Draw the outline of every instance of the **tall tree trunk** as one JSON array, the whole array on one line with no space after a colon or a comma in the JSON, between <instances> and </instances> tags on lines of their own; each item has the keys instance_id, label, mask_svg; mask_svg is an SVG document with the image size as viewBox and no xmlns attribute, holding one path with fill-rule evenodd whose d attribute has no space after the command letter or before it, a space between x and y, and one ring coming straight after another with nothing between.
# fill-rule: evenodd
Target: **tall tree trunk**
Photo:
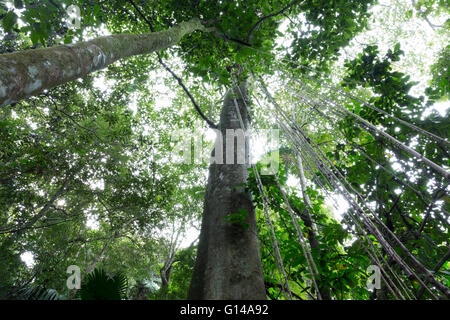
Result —
<instances>
[{"instance_id":1,"label":"tall tree trunk","mask_svg":"<svg viewBox=\"0 0 450 320\"><path fill-rule=\"evenodd\" d=\"M242 185L246 182L248 175L248 142L246 142L239 151L234 149L235 158L238 152L245 152L246 158L245 164L238 164L236 158L234 164L220 164L214 163L210 165L208 183L206 191L203 216L197 257L187 299L265 299L265 291L258 242L255 212L251 197ZM216 145L222 144L225 152L226 134L226 129L237 129L241 127L235 104L237 101L245 128L248 128L248 115L244 100L248 104L248 91L246 82L229 91L226 95L220 118L219 129L222 134L223 140L217 140ZM227 221L225 216L245 211L247 215L243 224L234 224ZM215 150L215 156L222 155ZM230 143L226 143L229 148Z\"/></svg>"},{"instance_id":2,"label":"tall tree trunk","mask_svg":"<svg viewBox=\"0 0 450 320\"><path fill-rule=\"evenodd\" d=\"M97 38L92 40L75 44L58 46L17 52L0 55L0 108L7 105L37 94L61 84L77 79L97 70L102 69L120 59L137 55L150 53L170 47L178 43L183 36L196 30L211 31L204 27L198 17L182 23L167 30L145 34L119 34Z\"/></svg>"}]
</instances>

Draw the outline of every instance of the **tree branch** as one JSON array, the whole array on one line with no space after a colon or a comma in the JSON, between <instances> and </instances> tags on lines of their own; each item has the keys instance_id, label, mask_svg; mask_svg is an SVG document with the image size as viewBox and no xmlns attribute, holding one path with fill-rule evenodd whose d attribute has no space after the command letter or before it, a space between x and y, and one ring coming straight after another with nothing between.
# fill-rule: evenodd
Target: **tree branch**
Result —
<instances>
[{"instance_id":1,"label":"tree branch","mask_svg":"<svg viewBox=\"0 0 450 320\"><path fill-rule=\"evenodd\" d=\"M418 233L421 233L423 230L429 218L435 202L443 195L445 195L446 189L446 187L436 191L435 195L430 203L428 207L424 218L418 230ZM443 194L440 193L442 192Z\"/></svg>"},{"instance_id":2,"label":"tree branch","mask_svg":"<svg viewBox=\"0 0 450 320\"><path fill-rule=\"evenodd\" d=\"M450 248L447 252L435 266L433 269L433 272L438 272L441 267L443 266L446 261L450 259ZM416 296L417 296L417 299L420 299L424 292L425 289L422 285ZM425 284L428 284L428 280L425 280Z\"/></svg>"},{"instance_id":3,"label":"tree branch","mask_svg":"<svg viewBox=\"0 0 450 320\"><path fill-rule=\"evenodd\" d=\"M217 125L214 124L211 120L207 118L201 110L199 106L190 92L184 84L180 77L177 76L163 61L159 52L156 52L157 57L160 64L171 74L173 78L175 78L178 83L182 88L189 98L194 106L198 114L206 121L210 128L217 129ZM128 0L142 18L147 24L152 32L154 32L154 28L152 24L146 17L139 8L134 2L133 0Z\"/></svg>"},{"instance_id":4,"label":"tree branch","mask_svg":"<svg viewBox=\"0 0 450 320\"><path fill-rule=\"evenodd\" d=\"M247 42L249 42L252 34L258 27L260 25L266 20L273 17L283 14L290 8L299 2L299 0L295 0L293 1L285 7L277 12L273 13L263 17L253 25L251 29L249 31L247 37Z\"/></svg>"},{"instance_id":5,"label":"tree branch","mask_svg":"<svg viewBox=\"0 0 450 320\"><path fill-rule=\"evenodd\" d=\"M278 288L283 289L281 285L280 284L276 284L266 281L264 281L265 286L267 291L268 291L267 288ZM305 300L302 298L298 295L291 291L291 294L295 297L300 300Z\"/></svg>"}]
</instances>

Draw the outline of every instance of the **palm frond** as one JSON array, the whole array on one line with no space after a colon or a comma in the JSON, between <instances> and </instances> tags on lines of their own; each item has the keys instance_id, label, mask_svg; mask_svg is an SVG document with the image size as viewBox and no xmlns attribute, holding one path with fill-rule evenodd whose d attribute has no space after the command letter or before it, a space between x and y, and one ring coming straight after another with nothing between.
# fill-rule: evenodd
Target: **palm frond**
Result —
<instances>
[{"instance_id":1,"label":"palm frond","mask_svg":"<svg viewBox=\"0 0 450 320\"><path fill-rule=\"evenodd\" d=\"M81 300L118 300L125 299L126 297L128 283L126 278L124 274L120 272L116 273L114 276L110 276L102 269L95 269L94 271L87 275L82 284L79 293Z\"/></svg>"}]
</instances>

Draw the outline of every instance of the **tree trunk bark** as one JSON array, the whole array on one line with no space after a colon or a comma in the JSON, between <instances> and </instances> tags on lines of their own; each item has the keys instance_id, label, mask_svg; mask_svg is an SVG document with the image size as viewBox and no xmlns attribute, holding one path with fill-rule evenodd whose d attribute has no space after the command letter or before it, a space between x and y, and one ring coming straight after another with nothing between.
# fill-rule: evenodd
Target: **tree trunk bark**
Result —
<instances>
[{"instance_id":1,"label":"tree trunk bark","mask_svg":"<svg viewBox=\"0 0 450 320\"><path fill-rule=\"evenodd\" d=\"M174 265L175 259L175 252L170 252L168 257L164 263L163 267L160 270L161 285L160 289L160 293L163 299L167 299L169 283L170 283L170 279L173 263Z\"/></svg>"},{"instance_id":2,"label":"tree trunk bark","mask_svg":"<svg viewBox=\"0 0 450 320\"><path fill-rule=\"evenodd\" d=\"M169 286L170 278L171 271L172 265L171 265L167 268L164 267L160 269L161 286L159 292L161 296L162 299L167 299L168 297Z\"/></svg>"},{"instance_id":3,"label":"tree trunk bark","mask_svg":"<svg viewBox=\"0 0 450 320\"><path fill-rule=\"evenodd\" d=\"M209 175L205 198L203 217L197 256L187 299L266 299L259 250L255 212L250 193L246 192L243 186L247 179L249 166L248 155L248 141L241 146L246 150L234 148L234 155L237 159L237 153L244 152L246 160L244 164L238 164L235 158L234 164L226 164L211 163L209 170ZM230 90L226 96L220 118L219 129L222 134L223 140L216 140L216 146L223 145L225 151L226 136L226 129L237 129L241 128L238 114L236 108L236 102L239 108L245 128L248 128L248 113L244 101L249 105L247 83L242 84ZM225 217L228 215L245 212L246 218L241 224L228 222ZM224 156L215 150L215 158ZM231 143L226 143L229 148Z\"/></svg>"},{"instance_id":4,"label":"tree trunk bark","mask_svg":"<svg viewBox=\"0 0 450 320\"><path fill-rule=\"evenodd\" d=\"M119 34L97 38L90 41L73 44L17 52L0 55L0 107L2 107L37 94L61 84L77 79L97 70L102 69L120 59L137 55L150 53L173 46L184 36L196 30L211 31L204 27L198 18L195 18L164 31L142 34Z\"/></svg>"}]
</instances>

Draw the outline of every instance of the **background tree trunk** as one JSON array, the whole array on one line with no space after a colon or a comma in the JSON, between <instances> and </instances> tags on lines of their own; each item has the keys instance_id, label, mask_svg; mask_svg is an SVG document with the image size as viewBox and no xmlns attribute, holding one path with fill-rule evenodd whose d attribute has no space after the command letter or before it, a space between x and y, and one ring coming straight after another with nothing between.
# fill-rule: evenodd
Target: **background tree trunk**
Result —
<instances>
[{"instance_id":1,"label":"background tree trunk","mask_svg":"<svg viewBox=\"0 0 450 320\"><path fill-rule=\"evenodd\" d=\"M187 299L266 299L259 250L255 212L250 194L241 186L247 181L249 164L247 160L245 164L210 164L208 183L206 191L202 224L197 257ZM235 104L236 98L245 128L248 128L248 113L244 101L248 104L248 97L247 84L243 83L227 93L221 114L219 128L222 133L224 150L225 154L225 140L226 129L237 129L241 127ZM239 224L232 224L225 219L226 215L242 212L243 209L247 214L245 221L247 228ZM248 159L248 141L245 145L246 158Z\"/></svg>"},{"instance_id":2,"label":"background tree trunk","mask_svg":"<svg viewBox=\"0 0 450 320\"><path fill-rule=\"evenodd\" d=\"M304 169L300 153L297 156L297 162L299 173L302 195L306 208L305 212L301 212L294 206L292 206L304 223L307 228L308 239L310 246L312 250L317 252L318 259L320 264L322 264L322 267L327 267L324 265L325 261L321 258L322 254L318 238L316 226L313 224L313 220L311 214L313 212L313 208L309 197L306 190L306 180L304 172ZM321 297L325 300L331 300L331 292L326 283L323 282L323 279L320 279L318 285Z\"/></svg>"}]
</instances>

